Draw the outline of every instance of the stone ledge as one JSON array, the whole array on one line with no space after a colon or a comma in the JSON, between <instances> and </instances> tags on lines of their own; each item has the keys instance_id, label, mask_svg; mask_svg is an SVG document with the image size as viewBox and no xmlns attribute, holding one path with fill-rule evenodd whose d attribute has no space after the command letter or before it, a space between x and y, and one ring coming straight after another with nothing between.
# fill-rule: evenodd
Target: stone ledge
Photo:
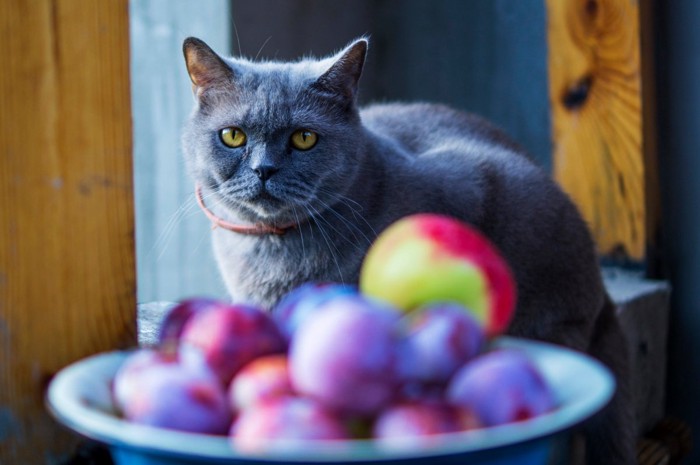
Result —
<instances>
[{"instance_id":1,"label":"stone ledge","mask_svg":"<svg viewBox=\"0 0 700 465\"><path fill-rule=\"evenodd\" d=\"M665 415L665 394L668 326L670 307L670 284L666 281L658 281L645 279L638 273L612 268L604 268L603 273L606 287L617 308L617 313L627 338L631 356L632 370L632 382L634 398L637 432L640 436L651 430Z\"/></svg>"}]
</instances>

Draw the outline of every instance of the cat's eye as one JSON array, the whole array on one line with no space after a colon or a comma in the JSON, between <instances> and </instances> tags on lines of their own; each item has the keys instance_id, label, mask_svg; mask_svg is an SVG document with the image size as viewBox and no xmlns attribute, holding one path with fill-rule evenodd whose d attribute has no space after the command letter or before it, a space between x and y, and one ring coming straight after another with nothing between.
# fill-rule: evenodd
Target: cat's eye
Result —
<instances>
[{"instance_id":1,"label":"cat's eye","mask_svg":"<svg viewBox=\"0 0 700 465\"><path fill-rule=\"evenodd\" d=\"M299 150L308 150L312 148L317 142L318 136L315 132L305 129L301 129L294 132L291 137L291 142L292 146Z\"/></svg>"},{"instance_id":2,"label":"cat's eye","mask_svg":"<svg viewBox=\"0 0 700 465\"><path fill-rule=\"evenodd\" d=\"M228 127L220 130L220 137L223 143L229 147L234 148L240 147L245 145L247 138L245 133L241 129L234 127Z\"/></svg>"}]
</instances>

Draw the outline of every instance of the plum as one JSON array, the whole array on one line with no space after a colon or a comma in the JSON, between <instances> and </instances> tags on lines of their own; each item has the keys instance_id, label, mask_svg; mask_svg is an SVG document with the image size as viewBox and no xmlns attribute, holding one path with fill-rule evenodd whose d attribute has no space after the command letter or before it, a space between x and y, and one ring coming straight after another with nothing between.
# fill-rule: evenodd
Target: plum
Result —
<instances>
[{"instance_id":1,"label":"plum","mask_svg":"<svg viewBox=\"0 0 700 465\"><path fill-rule=\"evenodd\" d=\"M112 392L115 404L119 410L123 410L124 406L139 388L139 376L148 371L161 365L178 363L178 358L176 354L171 352L166 353L153 349L140 349L129 354L116 373L113 381Z\"/></svg>"},{"instance_id":2,"label":"plum","mask_svg":"<svg viewBox=\"0 0 700 465\"><path fill-rule=\"evenodd\" d=\"M492 426L529 419L552 410L556 404L554 393L532 361L520 351L512 349L500 349L481 355L468 363L455 374L448 388L447 395L448 400L455 405L473 410L485 426Z\"/></svg>"},{"instance_id":3,"label":"plum","mask_svg":"<svg viewBox=\"0 0 700 465\"><path fill-rule=\"evenodd\" d=\"M278 322L281 329L287 338L291 339L299 326L308 318L316 313L318 309L323 307L323 304L341 295L350 295L358 293L356 287L344 284L326 283L318 283L312 282L301 285L284 296L276 306L272 309L272 314Z\"/></svg>"},{"instance_id":4,"label":"plum","mask_svg":"<svg viewBox=\"0 0 700 465\"><path fill-rule=\"evenodd\" d=\"M234 377L229 387L228 393L231 406L235 412L241 411L258 403L282 396L293 396L294 392L289 378L288 359L286 354L276 354L259 357L253 360L244 366Z\"/></svg>"},{"instance_id":5,"label":"plum","mask_svg":"<svg viewBox=\"0 0 700 465\"><path fill-rule=\"evenodd\" d=\"M160 326L158 340L158 347L167 350L174 350L178 343L183 329L187 321L195 314L211 307L224 304L214 299L206 298L192 298L180 302L167 313Z\"/></svg>"},{"instance_id":6,"label":"plum","mask_svg":"<svg viewBox=\"0 0 700 465\"><path fill-rule=\"evenodd\" d=\"M185 324L180 337L180 353L184 361L198 363L203 361L211 367L224 385L228 385L235 374L242 366L259 356L285 352L286 342L279 329L270 316L258 308L246 305L217 305L194 314Z\"/></svg>"},{"instance_id":7,"label":"plum","mask_svg":"<svg viewBox=\"0 0 700 465\"><path fill-rule=\"evenodd\" d=\"M299 328L290 345L290 375L294 388L302 394L316 399L331 409L353 415L370 415L377 412L390 401L396 392L398 385L397 362L399 333L398 328L399 312L377 301L357 295L339 297L326 303L321 311Z\"/></svg>"},{"instance_id":8,"label":"plum","mask_svg":"<svg viewBox=\"0 0 700 465\"><path fill-rule=\"evenodd\" d=\"M115 395L124 418L135 423L190 432L213 434L226 434L231 421L231 412L228 405L225 391L218 379L206 365L184 365L178 362L173 354L163 357L154 351L136 352L129 358L116 374L114 387Z\"/></svg>"},{"instance_id":9,"label":"plum","mask_svg":"<svg viewBox=\"0 0 700 465\"><path fill-rule=\"evenodd\" d=\"M424 401L402 402L391 405L379 414L373 428L373 436L383 442L398 445L428 444L435 440L434 435L449 433L478 428L480 424L476 416L469 410L459 408L440 401Z\"/></svg>"},{"instance_id":10,"label":"plum","mask_svg":"<svg viewBox=\"0 0 700 465\"><path fill-rule=\"evenodd\" d=\"M232 425L230 434L233 445L241 451L254 452L264 451L269 444L271 440L281 441L286 448L292 447L305 448L309 446L308 441L334 440L351 439L343 422L320 404L311 399L296 397L281 397L268 401L259 403L243 411Z\"/></svg>"},{"instance_id":11,"label":"plum","mask_svg":"<svg viewBox=\"0 0 700 465\"><path fill-rule=\"evenodd\" d=\"M477 321L460 305L452 303L440 303L423 307L410 315L409 332L402 345L401 369L403 378L407 380L438 384L447 382L458 369L480 352L485 340L484 332Z\"/></svg>"}]
</instances>

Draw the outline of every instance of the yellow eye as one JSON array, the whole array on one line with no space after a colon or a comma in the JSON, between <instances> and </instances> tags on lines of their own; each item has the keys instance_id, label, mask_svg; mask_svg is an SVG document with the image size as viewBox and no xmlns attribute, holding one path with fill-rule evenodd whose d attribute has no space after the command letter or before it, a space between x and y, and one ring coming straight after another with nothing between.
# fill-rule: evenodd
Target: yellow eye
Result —
<instances>
[{"instance_id":1,"label":"yellow eye","mask_svg":"<svg viewBox=\"0 0 700 465\"><path fill-rule=\"evenodd\" d=\"M220 137L223 143L229 147L236 148L245 145L247 138L245 133L241 129L233 127L229 127L221 130L220 133Z\"/></svg>"},{"instance_id":2,"label":"yellow eye","mask_svg":"<svg viewBox=\"0 0 700 465\"><path fill-rule=\"evenodd\" d=\"M312 148L317 142L318 136L315 132L305 129L301 129L294 132L291 137L291 143L294 148L301 150L308 150Z\"/></svg>"}]
</instances>

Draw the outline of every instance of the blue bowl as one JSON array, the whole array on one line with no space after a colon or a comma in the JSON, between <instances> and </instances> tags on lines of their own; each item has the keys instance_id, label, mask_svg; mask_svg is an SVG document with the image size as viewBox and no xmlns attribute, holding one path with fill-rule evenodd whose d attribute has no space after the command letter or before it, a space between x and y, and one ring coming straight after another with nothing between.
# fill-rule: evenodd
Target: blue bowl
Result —
<instances>
[{"instance_id":1,"label":"blue bowl","mask_svg":"<svg viewBox=\"0 0 700 465\"><path fill-rule=\"evenodd\" d=\"M47 392L47 405L51 413L62 423L79 434L103 443L109 447L117 465L292 464L311 463L356 464L410 464L427 463L485 465L549 465L567 462L567 446L572 428L602 409L609 401L615 389L614 379L608 369L586 355L556 346L522 339L503 337L494 342L495 347L519 349L525 351L538 366L556 393L558 406L554 411L530 420L495 427L444 435L431 445L410 445L397 449L383 448L370 440L343 441L338 444L321 444L302 449L285 447L283 443L272 441L264 453L256 455L237 451L226 438L181 432L129 423L115 415L110 388L115 373L129 352L111 352L90 357L64 368L53 379Z\"/></svg>"}]
</instances>

